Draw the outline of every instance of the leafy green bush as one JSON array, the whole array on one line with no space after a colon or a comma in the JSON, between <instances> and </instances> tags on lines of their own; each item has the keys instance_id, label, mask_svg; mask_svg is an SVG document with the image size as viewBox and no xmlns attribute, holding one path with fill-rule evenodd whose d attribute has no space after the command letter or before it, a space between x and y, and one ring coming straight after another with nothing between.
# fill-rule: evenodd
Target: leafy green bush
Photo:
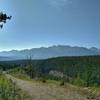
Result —
<instances>
[{"instance_id":1,"label":"leafy green bush","mask_svg":"<svg viewBox=\"0 0 100 100\"><path fill-rule=\"evenodd\" d=\"M26 98L26 97L23 92L19 89L17 87L15 83L15 81L14 83L11 79L7 79L4 75L0 75L0 100L29 100L27 99Z\"/></svg>"},{"instance_id":2,"label":"leafy green bush","mask_svg":"<svg viewBox=\"0 0 100 100\"><path fill-rule=\"evenodd\" d=\"M60 86L64 86L65 84L65 82L63 81L61 81Z\"/></svg>"}]
</instances>

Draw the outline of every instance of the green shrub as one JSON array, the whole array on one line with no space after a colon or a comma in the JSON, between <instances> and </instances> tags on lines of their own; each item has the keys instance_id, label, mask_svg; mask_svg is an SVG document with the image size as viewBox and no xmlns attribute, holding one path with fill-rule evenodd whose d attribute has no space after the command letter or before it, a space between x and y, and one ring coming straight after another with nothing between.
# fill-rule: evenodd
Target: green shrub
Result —
<instances>
[{"instance_id":1,"label":"green shrub","mask_svg":"<svg viewBox=\"0 0 100 100\"><path fill-rule=\"evenodd\" d=\"M85 82L81 79L80 78L76 78L73 82L73 84L77 85L78 86L85 86Z\"/></svg>"},{"instance_id":2,"label":"green shrub","mask_svg":"<svg viewBox=\"0 0 100 100\"><path fill-rule=\"evenodd\" d=\"M65 82L63 81L61 81L60 86L64 86L65 84Z\"/></svg>"},{"instance_id":3,"label":"green shrub","mask_svg":"<svg viewBox=\"0 0 100 100\"><path fill-rule=\"evenodd\" d=\"M46 80L44 79L41 80L43 81L41 82L46 83Z\"/></svg>"},{"instance_id":4,"label":"green shrub","mask_svg":"<svg viewBox=\"0 0 100 100\"><path fill-rule=\"evenodd\" d=\"M27 100L25 99L26 97L22 91L18 89L15 83L15 81L14 83L11 79L7 79L5 76L1 75L0 76L0 100Z\"/></svg>"}]
</instances>

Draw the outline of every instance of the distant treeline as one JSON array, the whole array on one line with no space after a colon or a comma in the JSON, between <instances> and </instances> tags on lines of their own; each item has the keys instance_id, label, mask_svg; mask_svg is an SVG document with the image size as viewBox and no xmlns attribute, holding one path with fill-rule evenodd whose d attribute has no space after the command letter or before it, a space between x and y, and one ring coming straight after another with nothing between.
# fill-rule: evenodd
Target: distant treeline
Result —
<instances>
[{"instance_id":1,"label":"distant treeline","mask_svg":"<svg viewBox=\"0 0 100 100\"><path fill-rule=\"evenodd\" d=\"M37 77L43 77L53 79L53 75L52 77L49 73L51 72L49 71L57 71L63 73L63 75L64 75L62 79L64 79L66 81L70 82L70 83L79 85L84 86L91 86L93 85L100 86L100 56L81 56L77 57L62 57L54 58L43 60L32 60L30 59L26 60L12 61L0 62L0 68L4 70L7 70L12 68L19 67L25 71L29 76L33 71L32 78ZM55 76L54 79L58 79L59 78L55 78Z\"/></svg>"}]
</instances>

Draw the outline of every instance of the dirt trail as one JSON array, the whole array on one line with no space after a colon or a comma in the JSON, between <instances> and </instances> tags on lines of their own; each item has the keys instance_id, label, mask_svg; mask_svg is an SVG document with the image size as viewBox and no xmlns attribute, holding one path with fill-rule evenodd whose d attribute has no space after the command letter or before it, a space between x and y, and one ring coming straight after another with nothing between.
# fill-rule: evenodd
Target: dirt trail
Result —
<instances>
[{"instance_id":1,"label":"dirt trail","mask_svg":"<svg viewBox=\"0 0 100 100\"><path fill-rule=\"evenodd\" d=\"M74 91L68 88L69 89L60 86L47 84L46 83L32 82L19 79L16 78L10 75L6 74L6 76L14 81L18 87L22 89L22 90L27 92L32 98L32 100L87 100L84 96L80 95L77 91Z\"/></svg>"}]
</instances>

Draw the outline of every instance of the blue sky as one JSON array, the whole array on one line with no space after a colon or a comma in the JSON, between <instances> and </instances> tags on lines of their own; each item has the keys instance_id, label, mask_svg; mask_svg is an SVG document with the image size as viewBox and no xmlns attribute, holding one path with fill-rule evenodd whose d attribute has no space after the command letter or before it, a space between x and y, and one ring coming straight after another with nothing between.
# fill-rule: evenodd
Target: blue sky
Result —
<instances>
[{"instance_id":1,"label":"blue sky","mask_svg":"<svg viewBox=\"0 0 100 100\"><path fill-rule=\"evenodd\" d=\"M8 14L13 16L11 21L7 21L7 23L5 24L3 29L0 29L0 51L4 50L19 49L31 48L45 46L58 45L58 44L75 46L94 47L94 46L100 48L100 0L0 0L0 11L2 11Z\"/></svg>"}]
</instances>

